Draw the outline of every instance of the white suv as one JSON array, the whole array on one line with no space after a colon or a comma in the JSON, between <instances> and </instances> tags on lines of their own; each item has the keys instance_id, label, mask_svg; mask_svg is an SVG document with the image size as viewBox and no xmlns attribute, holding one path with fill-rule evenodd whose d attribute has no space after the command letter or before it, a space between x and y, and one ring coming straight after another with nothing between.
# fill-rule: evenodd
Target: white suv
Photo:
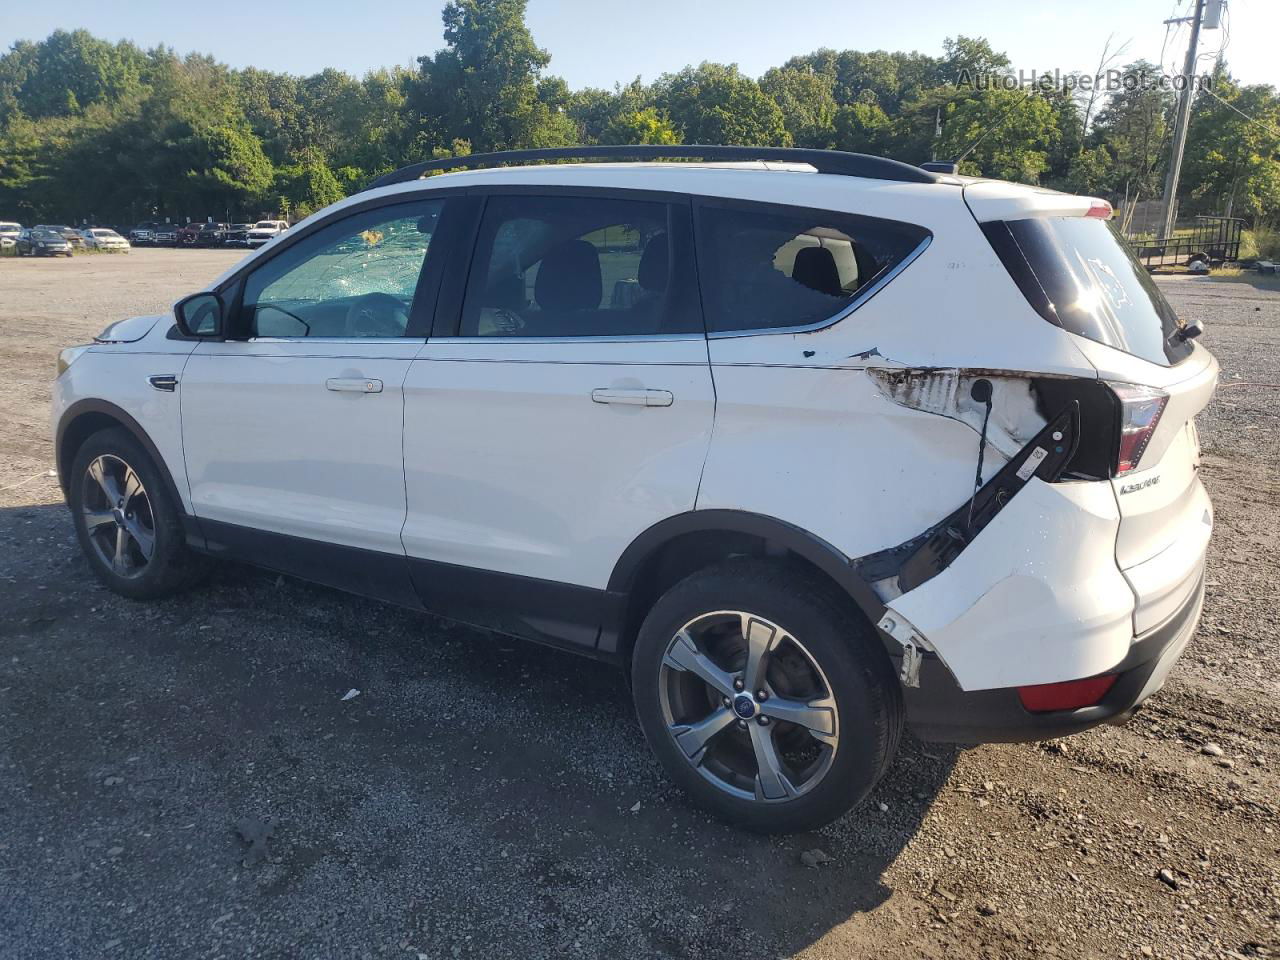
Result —
<instances>
[{"instance_id":1,"label":"white suv","mask_svg":"<svg viewBox=\"0 0 1280 960\"><path fill-rule=\"evenodd\" d=\"M247 232L246 242L249 247L254 248L261 246L288 230L288 222L280 220L267 220L254 223Z\"/></svg>"},{"instance_id":2,"label":"white suv","mask_svg":"<svg viewBox=\"0 0 1280 960\"><path fill-rule=\"evenodd\" d=\"M865 796L889 767L904 723L928 740L1037 740L1124 718L1161 685L1198 623L1212 510L1199 476L1195 417L1214 392L1218 365L1109 230L1106 203L1013 184L965 178L856 154L747 148L655 147L544 151L418 164L316 214L162 316L121 321L60 358L54 405L58 470L89 565L108 586L129 597L158 598L190 583L207 556L229 557L616 662L628 668L642 730L670 776L697 800L737 823L765 830L803 829L833 819ZM618 155L711 161L483 167L517 160ZM420 180L422 172L452 164L468 170Z\"/></svg>"}]
</instances>

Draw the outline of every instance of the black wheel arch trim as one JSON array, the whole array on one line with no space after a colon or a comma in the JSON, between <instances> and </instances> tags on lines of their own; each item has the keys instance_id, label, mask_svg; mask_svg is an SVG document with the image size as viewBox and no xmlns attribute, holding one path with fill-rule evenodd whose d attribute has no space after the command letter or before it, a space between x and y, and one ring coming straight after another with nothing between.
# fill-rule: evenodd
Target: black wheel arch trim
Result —
<instances>
[{"instance_id":1,"label":"black wheel arch trim","mask_svg":"<svg viewBox=\"0 0 1280 960\"><path fill-rule=\"evenodd\" d=\"M643 566L665 545L682 536L699 533L732 533L753 536L798 555L822 571L850 597L873 625L878 622L886 608L846 555L827 541L792 523L770 516L746 511L713 508L686 512L659 521L635 538L616 562L607 586L608 594L624 597L630 593ZM601 645L607 644L606 636L602 636Z\"/></svg>"},{"instance_id":2,"label":"black wheel arch trim","mask_svg":"<svg viewBox=\"0 0 1280 960\"><path fill-rule=\"evenodd\" d=\"M166 489L178 510L189 539L198 534L198 523L186 513L181 495L165 460L151 438L134 417L120 407L105 400L89 398L77 401L67 408L59 418L55 439L55 462L59 484L65 497L69 497L70 481L68 474L74 455L66 457L66 434L69 428L84 415L93 414L102 415L114 420L142 446L159 472Z\"/></svg>"}]
</instances>

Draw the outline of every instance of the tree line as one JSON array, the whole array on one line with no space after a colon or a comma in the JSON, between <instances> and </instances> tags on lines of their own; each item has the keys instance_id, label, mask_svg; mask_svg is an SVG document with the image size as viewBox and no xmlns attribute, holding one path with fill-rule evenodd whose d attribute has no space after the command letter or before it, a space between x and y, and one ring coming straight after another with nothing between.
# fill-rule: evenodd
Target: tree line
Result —
<instances>
[{"instance_id":1,"label":"tree line","mask_svg":"<svg viewBox=\"0 0 1280 960\"><path fill-rule=\"evenodd\" d=\"M451 0L443 10L445 48L418 59L416 68L390 67L357 78L333 68L305 77L252 68L234 70L206 55L103 41L82 30L55 32L40 42L18 41L0 60L0 216L35 221L126 223L146 219L299 217L353 192L383 173L416 161L473 152L587 144L739 144L832 148L890 156L913 163L962 157L961 171L1125 200L1158 198L1161 194L1176 94L1164 84L1138 82L1102 96L1058 84L1014 86L957 81L1009 72L1010 59L981 38L948 38L941 54L824 49L792 58L755 79L730 64L706 62L642 83L574 90L548 70L552 57L536 44L525 22L526 0ZM1219 61L1211 90L1195 97L1180 195L1182 213L1223 213L1272 224L1280 218L1280 97L1270 85L1239 85ZM1118 68L1125 76L1155 79L1157 66L1138 60Z\"/></svg>"}]
</instances>

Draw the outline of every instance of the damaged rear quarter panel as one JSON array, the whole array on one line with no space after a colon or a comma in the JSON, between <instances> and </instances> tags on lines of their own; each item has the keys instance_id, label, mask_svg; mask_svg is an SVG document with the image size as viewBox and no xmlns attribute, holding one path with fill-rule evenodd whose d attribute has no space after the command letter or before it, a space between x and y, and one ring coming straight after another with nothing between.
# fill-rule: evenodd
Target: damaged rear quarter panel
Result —
<instances>
[{"instance_id":1,"label":"damaged rear quarter panel","mask_svg":"<svg viewBox=\"0 0 1280 960\"><path fill-rule=\"evenodd\" d=\"M888 609L907 619L929 642L966 691L1053 682L1095 675L1116 666L1128 652L1132 637L1133 593L1120 570L1111 560L1120 518L1110 485L1104 482L1049 484L1033 478L949 567L930 580L890 602Z\"/></svg>"},{"instance_id":2,"label":"damaged rear quarter panel","mask_svg":"<svg viewBox=\"0 0 1280 960\"><path fill-rule=\"evenodd\" d=\"M972 486L977 445L975 430L960 421L906 408L886 398L866 371L731 366L716 369L717 415L698 500L698 509L731 509L757 513L787 521L823 538L849 557L861 556L914 537L951 511Z\"/></svg>"}]
</instances>

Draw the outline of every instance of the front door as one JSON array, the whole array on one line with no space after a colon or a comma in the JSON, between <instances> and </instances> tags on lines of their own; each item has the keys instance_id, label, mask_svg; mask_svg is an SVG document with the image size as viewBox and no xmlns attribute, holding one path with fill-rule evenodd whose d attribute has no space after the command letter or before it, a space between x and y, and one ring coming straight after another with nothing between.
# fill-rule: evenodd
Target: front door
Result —
<instances>
[{"instance_id":1,"label":"front door","mask_svg":"<svg viewBox=\"0 0 1280 960\"><path fill-rule=\"evenodd\" d=\"M691 257L688 203L620 196L541 195L496 192L486 199L463 301L444 337L434 335L410 369L405 385L405 459L408 514L402 536L417 586L428 607L465 620L539 639L590 646L596 643L608 579L620 554L639 533L666 517L693 509L711 432L714 400Z\"/></svg>"},{"instance_id":2,"label":"front door","mask_svg":"<svg viewBox=\"0 0 1280 960\"><path fill-rule=\"evenodd\" d=\"M193 507L212 545L263 563L329 583L398 600L410 600L400 539L406 508L401 445L404 377L425 339L427 294L431 241L446 200L421 199L358 211L321 227L286 246L246 276L231 332L239 338L198 344L181 375L183 441Z\"/></svg>"}]
</instances>

